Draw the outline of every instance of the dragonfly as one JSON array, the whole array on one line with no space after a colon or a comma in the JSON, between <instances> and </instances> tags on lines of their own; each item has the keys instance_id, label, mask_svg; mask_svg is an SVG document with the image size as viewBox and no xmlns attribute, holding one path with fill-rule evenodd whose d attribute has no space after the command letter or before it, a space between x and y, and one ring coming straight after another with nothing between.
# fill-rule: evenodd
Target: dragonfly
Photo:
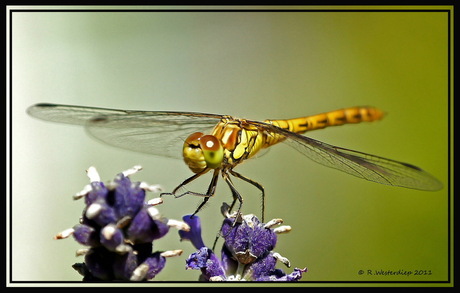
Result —
<instances>
[{"instance_id":1,"label":"dragonfly","mask_svg":"<svg viewBox=\"0 0 460 293\"><path fill-rule=\"evenodd\" d=\"M375 107L365 106L350 107L314 115L290 119L281 119L260 121L237 118L229 115L210 114L194 112L152 111L124 110L82 106L41 103L28 107L27 112L33 117L48 121L84 126L89 135L109 145L138 152L175 158L182 158L194 174L178 185L172 192L160 194L181 197L188 194L202 196L203 200L193 215L197 213L215 193L219 174L231 190L233 200L230 210L239 202L237 213L241 210L243 198L232 181L232 177L240 179L256 187L262 193L262 220L264 215L265 203L265 190L261 184L235 171L236 166L260 153L261 151L281 142L290 146L312 160L322 165L336 169L357 177L382 184L420 190L435 191L442 188L442 183L429 173L414 165L336 146L302 135L306 132L331 126L375 121L383 118L384 112ZM181 192L185 186L208 172L212 172L212 179L205 193L189 191Z\"/></svg>"}]
</instances>

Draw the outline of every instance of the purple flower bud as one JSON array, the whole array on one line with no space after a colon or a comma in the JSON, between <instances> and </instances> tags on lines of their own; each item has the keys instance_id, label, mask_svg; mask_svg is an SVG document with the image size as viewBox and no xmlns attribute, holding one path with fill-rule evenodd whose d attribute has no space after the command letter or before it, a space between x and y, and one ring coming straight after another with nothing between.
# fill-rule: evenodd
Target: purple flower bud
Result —
<instances>
[{"instance_id":1,"label":"purple flower bud","mask_svg":"<svg viewBox=\"0 0 460 293\"><path fill-rule=\"evenodd\" d=\"M225 279L225 272L222 267L218 259L211 249L206 247L202 247L196 252L191 254L186 261L186 269L200 269L202 273L202 277L204 280L208 280L212 277L220 277Z\"/></svg>"},{"instance_id":2,"label":"purple flower bud","mask_svg":"<svg viewBox=\"0 0 460 293\"><path fill-rule=\"evenodd\" d=\"M102 280L111 280L114 278L112 269L113 265L113 253L109 251L102 247L96 247L90 249L88 253L85 256L85 263L88 270L94 278Z\"/></svg>"},{"instance_id":3,"label":"purple flower bud","mask_svg":"<svg viewBox=\"0 0 460 293\"><path fill-rule=\"evenodd\" d=\"M208 260L209 259L212 252L212 250L206 247L202 247L196 252L192 253L186 261L186 268L189 269L199 269L206 268Z\"/></svg>"},{"instance_id":4,"label":"purple flower bud","mask_svg":"<svg viewBox=\"0 0 460 293\"><path fill-rule=\"evenodd\" d=\"M278 269L274 270L271 275L263 275L256 279L256 281L269 281L290 282L295 282L300 280L303 274L303 273L308 272L306 268L302 269L298 268L294 268L293 272L289 274L285 274L282 270Z\"/></svg>"},{"instance_id":5,"label":"purple flower bud","mask_svg":"<svg viewBox=\"0 0 460 293\"><path fill-rule=\"evenodd\" d=\"M162 237L169 231L169 227L167 224L167 220L158 215L158 210L154 207L143 207L137 214L132 221L127 231L128 238L132 241L136 243L143 242L150 242L154 240Z\"/></svg>"},{"instance_id":6,"label":"purple flower bud","mask_svg":"<svg viewBox=\"0 0 460 293\"><path fill-rule=\"evenodd\" d=\"M234 258L232 254L224 244L221 251L221 261L223 269L227 274L228 275L234 275L236 272L238 265L238 261Z\"/></svg>"},{"instance_id":7,"label":"purple flower bud","mask_svg":"<svg viewBox=\"0 0 460 293\"><path fill-rule=\"evenodd\" d=\"M274 248L277 240L276 234L270 229L265 227L255 216L249 215L243 217L243 222L234 224L235 218L226 218L222 227L222 234L225 240L225 245L236 259L237 258L240 263L248 264L265 255Z\"/></svg>"},{"instance_id":8,"label":"purple flower bud","mask_svg":"<svg viewBox=\"0 0 460 293\"><path fill-rule=\"evenodd\" d=\"M200 220L198 216L186 215L181 219L190 226L190 230L188 231L179 230L179 233L181 240L187 240L191 241L193 245L196 249L200 249L200 248L205 246L201 235L201 225Z\"/></svg>"},{"instance_id":9,"label":"purple flower bud","mask_svg":"<svg viewBox=\"0 0 460 293\"><path fill-rule=\"evenodd\" d=\"M143 262L142 265L144 265L148 267L148 269L144 279L151 279L155 277L164 267L166 262L166 258L161 255L161 253L157 252L155 253L154 253Z\"/></svg>"},{"instance_id":10,"label":"purple flower bud","mask_svg":"<svg viewBox=\"0 0 460 293\"><path fill-rule=\"evenodd\" d=\"M92 182L90 183L92 190L86 195L85 200L85 204L89 206L90 205L94 202L99 201L106 201L109 191L102 182Z\"/></svg>"},{"instance_id":11,"label":"purple flower bud","mask_svg":"<svg viewBox=\"0 0 460 293\"><path fill-rule=\"evenodd\" d=\"M117 212L117 216L120 218L127 216L132 217L141 209L144 204L145 196L145 191L139 187L140 183L132 183L128 177L126 177L122 174L118 174L116 180L115 178L116 188L111 192L114 192L114 200L113 207Z\"/></svg>"},{"instance_id":12,"label":"purple flower bud","mask_svg":"<svg viewBox=\"0 0 460 293\"><path fill-rule=\"evenodd\" d=\"M109 224L102 229L100 233L100 240L101 244L109 250L111 251L115 251L120 252L120 246L124 246L124 236L122 230L118 228L113 224Z\"/></svg>"},{"instance_id":13,"label":"purple flower bud","mask_svg":"<svg viewBox=\"0 0 460 293\"><path fill-rule=\"evenodd\" d=\"M99 240L99 235L98 231L94 228L90 226L82 224L77 224L79 225L75 225L73 229L74 229L73 236L76 241L83 245L91 246L95 246L98 244Z\"/></svg>"},{"instance_id":14,"label":"purple flower bud","mask_svg":"<svg viewBox=\"0 0 460 293\"><path fill-rule=\"evenodd\" d=\"M115 254L111 257L114 259L113 268L114 275L115 279L122 280L129 280L133 272L136 268L138 266L138 262L137 257L133 251L128 252L122 255L119 254Z\"/></svg>"},{"instance_id":15,"label":"purple flower bud","mask_svg":"<svg viewBox=\"0 0 460 293\"><path fill-rule=\"evenodd\" d=\"M275 270L276 262L277 260L270 254L265 257L261 258L254 262L247 268L248 272L254 280L257 280L265 276L269 276L273 274Z\"/></svg>"},{"instance_id":16,"label":"purple flower bud","mask_svg":"<svg viewBox=\"0 0 460 293\"><path fill-rule=\"evenodd\" d=\"M86 218L93 221L102 227L110 223L117 222L118 218L117 218L115 210L105 202L99 200L92 203L84 210L84 214Z\"/></svg>"},{"instance_id":17,"label":"purple flower bud","mask_svg":"<svg viewBox=\"0 0 460 293\"><path fill-rule=\"evenodd\" d=\"M277 241L277 236L272 229L264 228L262 224L258 223L253 229L252 234L250 238L250 249L251 253L257 257L264 256L268 252L274 249Z\"/></svg>"}]
</instances>

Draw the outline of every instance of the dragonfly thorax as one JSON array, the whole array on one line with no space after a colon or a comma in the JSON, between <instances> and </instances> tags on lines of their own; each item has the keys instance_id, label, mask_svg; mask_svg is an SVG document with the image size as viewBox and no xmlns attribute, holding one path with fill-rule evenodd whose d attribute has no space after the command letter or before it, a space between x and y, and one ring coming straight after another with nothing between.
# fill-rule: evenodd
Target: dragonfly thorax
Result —
<instances>
[{"instance_id":1,"label":"dragonfly thorax","mask_svg":"<svg viewBox=\"0 0 460 293\"><path fill-rule=\"evenodd\" d=\"M185 141L183 147L183 157L185 162L194 173L199 173L206 169L215 169L220 167L222 163L224 157L224 153L222 145L219 139L212 135L205 135L200 132L195 132L188 137Z\"/></svg>"}]
</instances>

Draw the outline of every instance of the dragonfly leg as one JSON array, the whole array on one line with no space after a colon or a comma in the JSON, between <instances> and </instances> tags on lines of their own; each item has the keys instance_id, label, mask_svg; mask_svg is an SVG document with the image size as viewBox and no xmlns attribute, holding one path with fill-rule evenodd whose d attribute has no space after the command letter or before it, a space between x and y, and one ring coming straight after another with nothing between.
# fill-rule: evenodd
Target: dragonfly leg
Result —
<instances>
[{"instance_id":1,"label":"dragonfly leg","mask_svg":"<svg viewBox=\"0 0 460 293\"><path fill-rule=\"evenodd\" d=\"M192 195L205 197L203 201L192 215L193 216L198 213L198 212L206 203L209 199L211 197L214 195L217 183L218 176L220 171L220 169L215 169L213 175L211 182L208 188L206 193L199 193L191 191L187 191L183 193L179 194L176 194L176 192L187 184L196 179L205 173L210 170L205 170L201 172L194 175L187 179L178 186L170 193L161 193L160 196L161 197L165 195L172 195L176 198L183 197L181 196L188 195Z\"/></svg>"},{"instance_id":2,"label":"dragonfly leg","mask_svg":"<svg viewBox=\"0 0 460 293\"><path fill-rule=\"evenodd\" d=\"M161 197L165 195L172 195L176 198L178 198L188 194L194 194L203 196L207 196L205 194L197 193L192 192L188 191L184 193L180 194L176 194L178 190L186 185L191 182L198 178L204 174L208 171L210 170L206 169L201 172L197 173L190 177L185 180L180 184L170 193L161 193L160 196Z\"/></svg>"},{"instance_id":3,"label":"dragonfly leg","mask_svg":"<svg viewBox=\"0 0 460 293\"><path fill-rule=\"evenodd\" d=\"M239 202L239 207L238 205L237 215L239 215L243 203L243 199L233 184L230 178L226 174L223 176L232 193L233 199L232 205L231 203L229 210L230 212L233 208L236 201L237 199Z\"/></svg>"},{"instance_id":4,"label":"dragonfly leg","mask_svg":"<svg viewBox=\"0 0 460 293\"><path fill-rule=\"evenodd\" d=\"M199 211L206 203L209 199L211 197L214 195L217 184L218 177L220 170L221 169L215 169L213 175L211 182L206 193L206 194L195 193L193 192L188 192L189 194L205 196L203 201L192 215L192 217L199 212Z\"/></svg>"},{"instance_id":5,"label":"dragonfly leg","mask_svg":"<svg viewBox=\"0 0 460 293\"><path fill-rule=\"evenodd\" d=\"M262 195L261 194L262 200L262 205L261 209L262 217L262 222L264 222L265 204L265 194L264 187L260 184L259 183L236 172L232 170L229 170L232 175L236 177L249 183L257 188L261 191ZM232 206L233 208L233 203Z\"/></svg>"}]
</instances>

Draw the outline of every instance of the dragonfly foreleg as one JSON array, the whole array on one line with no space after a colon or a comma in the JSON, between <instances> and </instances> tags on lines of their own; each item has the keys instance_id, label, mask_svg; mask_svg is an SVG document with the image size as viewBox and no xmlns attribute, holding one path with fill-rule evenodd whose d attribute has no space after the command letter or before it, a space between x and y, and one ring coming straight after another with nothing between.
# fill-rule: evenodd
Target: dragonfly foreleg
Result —
<instances>
[{"instance_id":1,"label":"dragonfly foreleg","mask_svg":"<svg viewBox=\"0 0 460 293\"><path fill-rule=\"evenodd\" d=\"M206 193L207 194L202 194L190 192L187 193L197 195L204 196L204 200L203 201L192 215L193 216L198 213L198 212L206 203L209 199L209 198L215 194L215 189L216 189L219 172L220 170L215 168L211 182Z\"/></svg>"},{"instance_id":2,"label":"dragonfly foreleg","mask_svg":"<svg viewBox=\"0 0 460 293\"><path fill-rule=\"evenodd\" d=\"M205 173L206 173L207 170L203 170L203 171L192 176L186 179L180 184L171 192L164 192L160 193L160 197L164 196L165 195L171 195L175 197L176 198L181 197L189 193L187 192L177 195L176 192L183 187L199 177Z\"/></svg>"},{"instance_id":3,"label":"dragonfly foreleg","mask_svg":"<svg viewBox=\"0 0 460 293\"><path fill-rule=\"evenodd\" d=\"M264 187L260 184L259 183L236 172L231 169L229 171L231 175L232 175L249 183L257 188L261 191L262 195L261 194L262 200L262 205L261 209L262 217L262 222L264 222L265 201L265 196ZM232 206L233 208L233 203Z\"/></svg>"},{"instance_id":4,"label":"dragonfly foreleg","mask_svg":"<svg viewBox=\"0 0 460 293\"><path fill-rule=\"evenodd\" d=\"M204 206L211 196L212 197L215 193L216 188L217 184L217 181L220 170L221 169L215 169L213 175L211 182L208 188L206 193L199 193L191 191L187 191L183 193L179 194L176 194L178 190L199 177L204 174L210 170L205 170L194 175L185 180L170 193L161 193L160 196L161 197L165 195L172 195L176 198L183 197L181 196L188 195L192 195L204 197L203 201L192 215L193 216Z\"/></svg>"},{"instance_id":5,"label":"dragonfly foreleg","mask_svg":"<svg viewBox=\"0 0 460 293\"><path fill-rule=\"evenodd\" d=\"M160 196L161 197L165 195L172 195L176 198L178 198L188 194L193 194L202 196L206 196L206 194L192 192L190 191L185 192L181 194L176 194L178 190L184 187L184 186L198 178L204 174L209 170L206 169L201 172L197 173L190 177L185 180L175 188L172 192L168 193L161 193Z\"/></svg>"}]
</instances>

